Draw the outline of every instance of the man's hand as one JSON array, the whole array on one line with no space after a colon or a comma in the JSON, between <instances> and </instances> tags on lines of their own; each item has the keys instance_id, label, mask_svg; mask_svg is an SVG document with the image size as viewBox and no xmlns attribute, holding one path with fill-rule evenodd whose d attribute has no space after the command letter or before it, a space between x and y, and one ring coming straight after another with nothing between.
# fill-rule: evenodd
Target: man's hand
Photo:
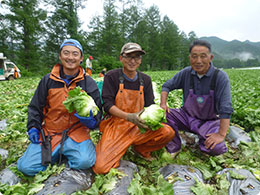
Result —
<instances>
[{"instance_id":1,"label":"man's hand","mask_svg":"<svg viewBox=\"0 0 260 195\"><path fill-rule=\"evenodd\" d=\"M143 113L144 109L139 112L135 113L129 113L127 116L127 120L138 126L139 128L148 129L148 127L142 119L140 119L140 115Z\"/></svg>"},{"instance_id":2,"label":"man's hand","mask_svg":"<svg viewBox=\"0 0 260 195\"><path fill-rule=\"evenodd\" d=\"M167 101L168 93L169 92L163 91L161 93L161 98L160 107L164 109L167 114L168 112L169 114L170 110L167 105Z\"/></svg>"},{"instance_id":3,"label":"man's hand","mask_svg":"<svg viewBox=\"0 0 260 195\"><path fill-rule=\"evenodd\" d=\"M168 107L167 104L162 104L161 102L160 107L165 110L165 114L166 112L169 113L170 111Z\"/></svg>"},{"instance_id":4,"label":"man's hand","mask_svg":"<svg viewBox=\"0 0 260 195\"><path fill-rule=\"evenodd\" d=\"M214 149L215 146L220 143L224 141L225 140L225 136L222 135L218 133L212 133L210 134L205 135L207 136L207 137L204 143L206 148L209 149Z\"/></svg>"},{"instance_id":5,"label":"man's hand","mask_svg":"<svg viewBox=\"0 0 260 195\"><path fill-rule=\"evenodd\" d=\"M39 144L40 143L39 138L40 140L39 130L35 128L30 128L32 129L28 130L29 139L31 142L31 143L35 144Z\"/></svg>"},{"instance_id":6,"label":"man's hand","mask_svg":"<svg viewBox=\"0 0 260 195\"><path fill-rule=\"evenodd\" d=\"M95 128L97 124L97 122L93 116L93 113L91 109L90 111L90 116L88 117L83 117L79 116L76 112L74 115L75 116L79 119L80 119L80 122L90 129L91 129L91 130Z\"/></svg>"}]
</instances>

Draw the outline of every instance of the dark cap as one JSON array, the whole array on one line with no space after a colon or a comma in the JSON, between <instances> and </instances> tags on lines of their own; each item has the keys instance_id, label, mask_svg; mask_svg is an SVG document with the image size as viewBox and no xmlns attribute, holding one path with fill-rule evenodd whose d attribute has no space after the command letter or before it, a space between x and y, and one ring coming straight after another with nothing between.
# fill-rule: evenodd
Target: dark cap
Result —
<instances>
[{"instance_id":1,"label":"dark cap","mask_svg":"<svg viewBox=\"0 0 260 195\"><path fill-rule=\"evenodd\" d=\"M122 47L120 55L124 54L122 53L128 54L134 52L142 52L140 53L145 54L145 52L146 51L142 50L141 46L136 43L128 42L130 43L127 43Z\"/></svg>"}]
</instances>

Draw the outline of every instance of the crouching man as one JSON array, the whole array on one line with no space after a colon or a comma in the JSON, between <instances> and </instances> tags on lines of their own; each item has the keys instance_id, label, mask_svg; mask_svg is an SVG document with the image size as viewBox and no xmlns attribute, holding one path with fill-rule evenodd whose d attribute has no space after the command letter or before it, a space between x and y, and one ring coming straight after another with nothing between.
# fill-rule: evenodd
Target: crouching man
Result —
<instances>
[{"instance_id":1,"label":"crouching man","mask_svg":"<svg viewBox=\"0 0 260 195\"><path fill-rule=\"evenodd\" d=\"M17 164L18 170L27 175L32 176L36 174L40 171L44 171L50 162L52 164L61 160L62 155L67 158L69 167L75 169L87 169L93 166L96 160L96 153L95 146L90 138L89 131L97 126L101 119L102 113L100 112L94 117L79 117L75 111L70 114L63 104L68 96L68 92L78 86L88 93L93 99L101 112L101 101L99 91L95 81L89 76L85 75L83 70L80 65L83 59L83 50L81 44L76 40L72 39L68 39L61 43L59 57L61 63L54 66L51 72L42 78L28 107L28 124L27 124L29 139L31 143L28 147L23 156L19 159Z\"/></svg>"},{"instance_id":2,"label":"crouching man","mask_svg":"<svg viewBox=\"0 0 260 195\"><path fill-rule=\"evenodd\" d=\"M119 166L119 161L132 144L134 151L147 160L152 160L151 152L162 148L174 137L175 131L169 126L163 123L163 127L155 131L149 130L147 126L139 117L140 111L154 103L154 97L151 79L149 76L137 70L142 61L142 56L146 53L137 43L127 43L122 47L120 55L120 60L123 65L122 69L111 70L105 75L102 92L102 97L104 109L109 115L109 117L100 123L100 131L103 133L101 139L96 147L97 159L93 169L96 174L104 174L110 171L111 168L115 168ZM148 129L145 133L141 133L139 128Z\"/></svg>"}]
</instances>

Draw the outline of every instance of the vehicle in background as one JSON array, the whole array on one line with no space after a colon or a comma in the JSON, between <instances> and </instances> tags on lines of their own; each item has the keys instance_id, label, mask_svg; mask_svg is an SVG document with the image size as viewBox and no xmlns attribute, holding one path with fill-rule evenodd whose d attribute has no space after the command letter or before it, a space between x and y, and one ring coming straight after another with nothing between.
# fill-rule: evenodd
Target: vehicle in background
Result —
<instances>
[{"instance_id":1,"label":"vehicle in background","mask_svg":"<svg viewBox=\"0 0 260 195\"><path fill-rule=\"evenodd\" d=\"M3 53L0 53L0 80L13 80L21 77L20 71L18 67L12 62L6 59L8 58L4 57Z\"/></svg>"}]
</instances>

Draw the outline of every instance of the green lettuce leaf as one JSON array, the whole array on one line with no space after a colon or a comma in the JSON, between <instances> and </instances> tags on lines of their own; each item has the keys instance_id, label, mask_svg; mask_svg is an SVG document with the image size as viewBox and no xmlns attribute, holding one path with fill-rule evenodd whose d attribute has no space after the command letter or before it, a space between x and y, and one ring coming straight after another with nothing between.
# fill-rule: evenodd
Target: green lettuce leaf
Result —
<instances>
[{"instance_id":1,"label":"green lettuce leaf","mask_svg":"<svg viewBox=\"0 0 260 195\"><path fill-rule=\"evenodd\" d=\"M92 97L88 95L87 94L84 90L83 92L79 86L77 86L77 87L70 91L69 91L68 95L69 95L65 101L63 101L63 103L65 107L68 111L70 113L76 110L76 111L80 116L85 117L89 117L90 113L90 110L92 110L94 116L98 114L99 109L95 103Z\"/></svg>"},{"instance_id":2,"label":"green lettuce leaf","mask_svg":"<svg viewBox=\"0 0 260 195\"><path fill-rule=\"evenodd\" d=\"M150 129L154 131L164 126L160 123L165 122L166 124L167 120L166 122L165 110L160 107L160 106L156 104L153 104L148 107L146 107L145 106L144 111L140 116L140 118L145 121L145 123L149 128ZM141 133L144 133L145 131L144 129L140 129Z\"/></svg>"}]
</instances>

